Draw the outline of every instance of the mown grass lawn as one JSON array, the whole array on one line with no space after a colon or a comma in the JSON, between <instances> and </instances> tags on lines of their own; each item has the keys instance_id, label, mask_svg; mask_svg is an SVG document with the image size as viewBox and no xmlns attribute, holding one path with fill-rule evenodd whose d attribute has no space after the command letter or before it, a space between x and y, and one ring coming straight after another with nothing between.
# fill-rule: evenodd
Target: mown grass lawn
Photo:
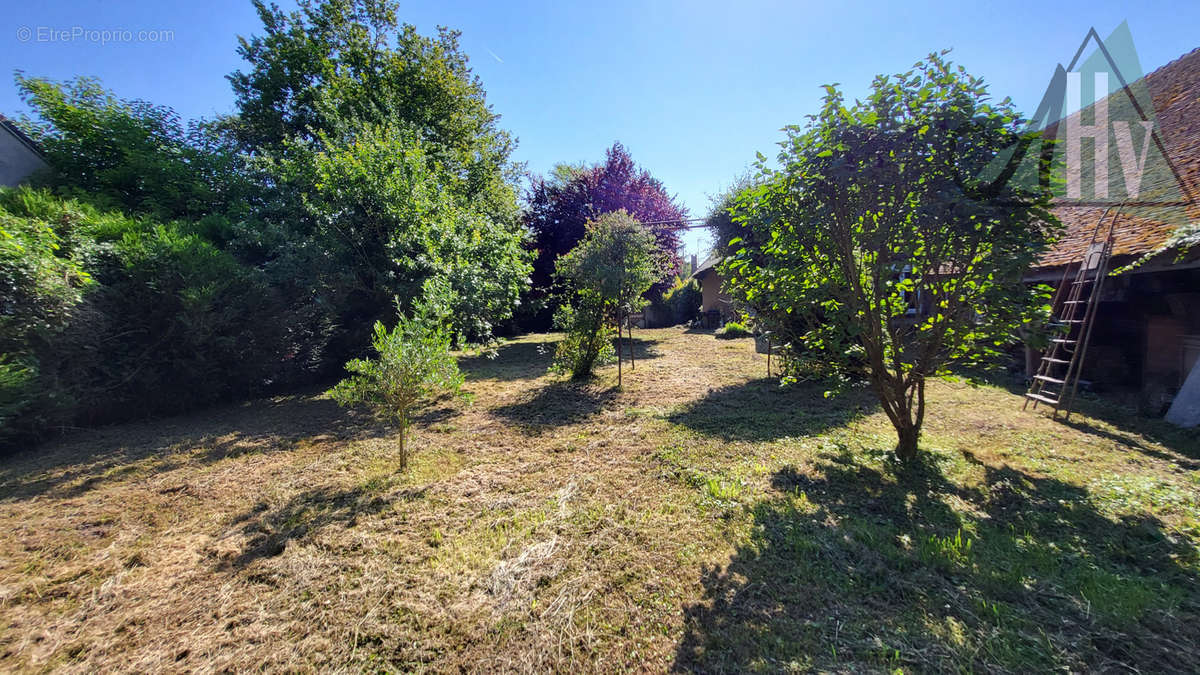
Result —
<instances>
[{"instance_id":1,"label":"mown grass lawn","mask_svg":"<svg viewBox=\"0 0 1200 675\"><path fill-rule=\"evenodd\" d=\"M584 387L545 374L556 336L531 335L501 346L498 358L463 357L474 405L449 404L426 412L415 429L412 471L397 474L394 432L339 409L318 394L261 401L191 416L89 431L4 460L0 468L0 670L535 670L868 671L1195 670L1200 657L1200 437L1095 401L1068 425L1020 410L1020 397L1002 388L934 385L922 464L904 469L888 459L893 433L869 396L857 391L830 400L814 385L779 389L748 340L718 341L708 333L668 329L639 332L637 367L616 392L614 367Z\"/></svg>"}]
</instances>

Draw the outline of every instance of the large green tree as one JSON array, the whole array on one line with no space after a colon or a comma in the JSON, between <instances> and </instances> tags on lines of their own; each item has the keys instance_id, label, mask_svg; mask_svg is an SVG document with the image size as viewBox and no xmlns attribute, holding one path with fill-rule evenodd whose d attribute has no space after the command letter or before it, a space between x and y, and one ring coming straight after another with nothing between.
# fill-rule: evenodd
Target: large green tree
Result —
<instances>
[{"instance_id":1,"label":"large green tree","mask_svg":"<svg viewBox=\"0 0 1200 675\"><path fill-rule=\"evenodd\" d=\"M945 60L943 55L932 55L905 74L877 78L865 100L847 105L838 89L829 86L821 111L804 127L789 127L776 170L763 169L760 185L743 192L734 208L734 219L750 230L724 268L734 293L767 317L805 316L802 346L846 367L860 367L897 433L896 455L903 460L914 460L925 415L925 382L959 364L978 364L1014 340L1016 328L1042 307L1037 294L1021 283L1022 274L1054 238L1056 221L1047 210L1049 195L1014 183L981 180L985 168L1002 151L1020 141L1022 121L1009 102L991 103L984 83Z\"/></svg>"},{"instance_id":2,"label":"large green tree","mask_svg":"<svg viewBox=\"0 0 1200 675\"><path fill-rule=\"evenodd\" d=\"M240 52L248 66L230 75L239 112L222 123L269 176L273 192L268 219L284 226L293 241L311 242L329 257L320 286L334 289L327 302L338 307L344 349L353 351L366 337L360 329L389 314L394 295L410 305L427 279L437 276L447 280L455 297L455 328L461 338L487 337L493 324L510 316L529 273L514 185L518 170L510 158L514 141L500 128L454 32L443 29L434 37L420 36L412 26L397 22L395 2L368 0L303 1L293 13L256 1L263 33L241 41ZM280 256L310 259L311 251L282 251Z\"/></svg>"},{"instance_id":3,"label":"large green tree","mask_svg":"<svg viewBox=\"0 0 1200 675\"><path fill-rule=\"evenodd\" d=\"M36 116L23 120L23 126L44 151L52 172L36 178L59 192L131 214L198 221L234 213L244 217L253 201L256 190L246 173L243 159L213 124L201 121L184 122L171 108L144 101L120 99L94 78L80 77L64 83L17 73L17 90Z\"/></svg>"},{"instance_id":4,"label":"large green tree","mask_svg":"<svg viewBox=\"0 0 1200 675\"><path fill-rule=\"evenodd\" d=\"M428 147L410 127L376 126L362 128L352 144L325 138L310 152L295 152L279 162L279 175L302 195L304 212L313 220L310 233L334 259L347 263L326 272L346 292L342 300L343 316L366 326L399 296L406 308L419 296L426 281L435 278L447 281L453 307L452 326L458 337L477 337L489 335L494 321L508 317L516 303L529 271L520 236L510 225L479 211L473 203L456 198L447 184L451 179L430 160Z\"/></svg>"},{"instance_id":5,"label":"large green tree","mask_svg":"<svg viewBox=\"0 0 1200 675\"><path fill-rule=\"evenodd\" d=\"M513 184L518 168L510 162L514 142L487 103L483 84L471 71L467 56L459 49L459 32L440 27L435 37L421 36L413 26L397 21L398 3L388 0L302 0L297 11L287 14L275 5L254 0L263 25L262 34L240 40L239 53L249 66L230 75L239 113L227 123L246 149L255 153L287 154L290 147L332 139L353 143L361 129L375 125L405 126L416 131L432 160L453 180L448 186L458 194L476 200L481 210L497 217L516 218L517 212Z\"/></svg>"}]
</instances>

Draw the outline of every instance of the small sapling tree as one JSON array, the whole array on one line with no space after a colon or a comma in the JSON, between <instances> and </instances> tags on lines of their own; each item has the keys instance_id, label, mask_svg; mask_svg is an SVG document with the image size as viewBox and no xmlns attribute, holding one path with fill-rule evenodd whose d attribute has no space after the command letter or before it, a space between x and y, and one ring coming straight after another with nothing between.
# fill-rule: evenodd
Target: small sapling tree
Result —
<instances>
[{"instance_id":1,"label":"small sapling tree","mask_svg":"<svg viewBox=\"0 0 1200 675\"><path fill-rule=\"evenodd\" d=\"M576 380L591 376L594 365L612 359L613 350L611 342L612 328L618 325L621 319L646 304L643 296L663 275L665 259L653 234L623 210L604 214L589 224L587 232L579 245L557 260L557 274L568 289L569 302L563 305L556 316L556 324L567 332L567 336L560 342L552 368L560 372L569 371Z\"/></svg>"},{"instance_id":2,"label":"small sapling tree","mask_svg":"<svg viewBox=\"0 0 1200 675\"><path fill-rule=\"evenodd\" d=\"M422 406L444 394L462 394L463 377L450 350L452 335L447 323L448 291L438 285L426 283L424 300L418 302L409 318L400 311L396 326L389 331L380 321L374 324L373 347L377 354L375 359L353 359L344 366L352 374L330 390L330 395L341 405L367 405L380 418L395 422L400 427L399 442L401 471L406 470L408 462L406 439L412 414Z\"/></svg>"}]
</instances>

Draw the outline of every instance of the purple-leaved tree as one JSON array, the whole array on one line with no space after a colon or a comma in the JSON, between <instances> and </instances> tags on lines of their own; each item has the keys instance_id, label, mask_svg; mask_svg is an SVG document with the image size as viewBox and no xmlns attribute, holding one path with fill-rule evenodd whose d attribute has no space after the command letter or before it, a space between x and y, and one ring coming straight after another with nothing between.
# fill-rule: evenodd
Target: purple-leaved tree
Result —
<instances>
[{"instance_id":1,"label":"purple-leaved tree","mask_svg":"<svg viewBox=\"0 0 1200 675\"><path fill-rule=\"evenodd\" d=\"M536 255L532 277L531 304L538 312L522 316L524 329L544 329L549 326L552 309L540 301L548 298L554 276L555 262L559 256L573 249L585 234L585 224L603 214L624 209L640 222L679 221L687 217L687 209L668 193L662 183L635 163L624 146L616 142L606 153L606 162L592 166L559 165L547 176L534 178L527 196L526 223L532 233ZM679 266L679 239L675 230L665 225L649 226L667 259L666 274L677 273ZM649 293L662 292L657 284Z\"/></svg>"}]
</instances>

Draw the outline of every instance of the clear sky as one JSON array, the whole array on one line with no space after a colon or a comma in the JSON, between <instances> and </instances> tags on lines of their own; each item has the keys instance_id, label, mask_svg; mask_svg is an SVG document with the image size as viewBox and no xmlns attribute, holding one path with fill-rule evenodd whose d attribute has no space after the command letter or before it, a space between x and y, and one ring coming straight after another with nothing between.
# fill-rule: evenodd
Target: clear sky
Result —
<instances>
[{"instance_id":1,"label":"clear sky","mask_svg":"<svg viewBox=\"0 0 1200 675\"><path fill-rule=\"evenodd\" d=\"M1144 73L1200 46L1200 3L1192 1L1124 3L1095 1L975 3L891 2L716 2L604 0L600 2L449 0L443 2L401 3L400 18L428 34L441 24L463 31L462 42L504 126L520 139L516 159L542 173L558 162L598 161L607 147L618 139L697 216L707 211L709 199L752 163L756 150L773 157L782 125L800 122L818 108L822 83L841 83L851 97L862 94L875 74L903 71L930 51L953 47L951 58L987 80L997 97L1011 96L1026 114L1036 108L1056 64L1068 62L1091 26L1105 38L1123 19L1129 23ZM260 27L249 1L174 2L133 0L29 1L8 3L0 23L0 66L58 79L91 74L120 96L169 105L188 119L232 111L232 95L224 76L239 67L235 36L252 34ZM74 30L129 30L134 41L101 44L98 36L69 36ZM11 116L24 110L12 85L0 87L0 111ZM700 247L701 234L687 237L690 254ZM140 31L171 31L170 36L148 35L139 43ZM50 40L49 29L67 31L66 39Z\"/></svg>"}]
</instances>

